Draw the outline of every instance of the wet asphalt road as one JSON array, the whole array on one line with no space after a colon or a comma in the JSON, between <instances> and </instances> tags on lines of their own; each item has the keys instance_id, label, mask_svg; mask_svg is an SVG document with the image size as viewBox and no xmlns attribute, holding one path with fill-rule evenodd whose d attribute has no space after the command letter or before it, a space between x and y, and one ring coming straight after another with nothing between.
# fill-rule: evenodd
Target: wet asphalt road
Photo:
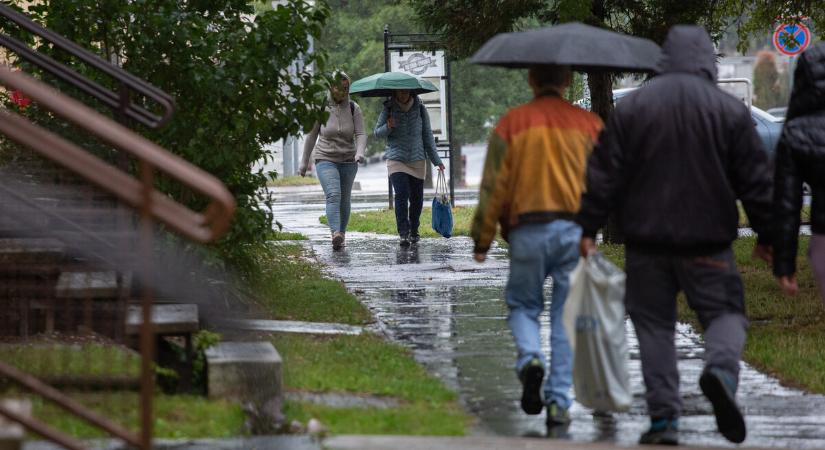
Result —
<instances>
[{"instance_id":1,"label":"wet asphalt road","mask_svg":"<svg viewBox=\"0 0 825 450\"><path fill-rule=\"evenodd\" d=\"M312 248L334 277L341 279L370 309L384 331L393 339L412 349L416 359L448 386L458 392L466 409L478 418L476 433L509 436L545 436L544 416L526 416L519 408L520 385L512 368L515 349L505 321L506 307L501 299L507 273L506 251L493 247L485 264L477 264L471 259L472 244L468 238L424 239L415 247L403 249L398 246L396 237L348 231L346 248L339 252L332 252L327 227L317 222L324 205L293 202L278 202L275 209L276 218L290 231L297 231L309 236ZM782 448L825 448L825 398L780 386L777 381L743 364L738 399L746 414L748 437L743 445ZM689 326L679 326L677 341L680 356L681 390L684 400L684 414L680 422L682 444L732 446L717 433L710 405L700 392L697 381L703 365L701 340ZM590 411L576 403L571 410L572 423L568 429L556 431L557 436L578 441L608 441L623 445L633 445L648 426L636 342L629 322L627 326L631 353L630 369L635 402L629 412L615 415L612 420L594 419ZM382 208L385 203L353 203L353 210ZM549 332L542 340L549 352ZM553 289L548 281L547 292Z\"/></svg>"}]
</instances>

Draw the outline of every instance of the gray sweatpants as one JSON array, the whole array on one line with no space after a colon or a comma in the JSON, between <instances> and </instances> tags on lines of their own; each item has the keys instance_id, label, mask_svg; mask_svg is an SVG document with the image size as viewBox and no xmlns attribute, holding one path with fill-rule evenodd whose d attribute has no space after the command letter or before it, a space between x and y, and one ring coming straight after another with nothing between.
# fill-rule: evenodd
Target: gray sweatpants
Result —
<instances>
[{"instance_id":1,"label":"gray sweatpants","mask_svg":"<svg viewBox=\"0 0 825 450\"><path fill-rule=\"evenodd\" d=\"M654 418L676 418L681 415L682 405L679 389L679 378L675 345L675 328L677 316L676 299L678 291L684 291L690 307L695 311L704 330L706 367L716 367L725 370L738 379L740 358L745 344L747 323L744 304L743 285L735 264L735 259L731 249L703 257L685 257L647 254L628 249L626 253L626 307L635 329L639 343L648 412Z\"/></svg>"}]
</instances>

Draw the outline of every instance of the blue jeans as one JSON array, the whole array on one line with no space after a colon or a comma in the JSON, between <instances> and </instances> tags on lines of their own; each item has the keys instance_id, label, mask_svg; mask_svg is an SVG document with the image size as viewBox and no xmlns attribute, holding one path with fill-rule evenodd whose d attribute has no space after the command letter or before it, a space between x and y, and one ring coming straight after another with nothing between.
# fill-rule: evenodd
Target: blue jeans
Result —
<instances>
[{"instance_id":1,"label":"blue jeans","mask_svg":"<svg viewBox=\"0 0 825 450\"><path fill-rule=\"evenodd\" d=\"M358 169L357 162L345 162L341 163L322 160L316 162L316 172L325 194L326 202L326 215L331 232L341 231L345 232L350 216L352 187Z\"/></svg>"},{"instance_id":2,"label":"blue jeans","mask_svg":"<svg viewBox=\"0 0 825 450\"><path fill-rule=\"evenodd\" d=\"M418 235L420 222L420 217L423 206L423 192L424 180L412 176L406 173L401 172L397 172L390 175L390 179L395 193L394 202L397 230L400 235Z\"/></svg>"},{"instance_id":3,"label":"blue jeans","mask_svg":"<svg viewBox=\"0 0 825 450\"><path fill-rule=\"evenodd\" d=\"M512 229L509 234L510 256L510 271L505 293L506 302L509 308L508 322L516 344L518 355L516 366L517 374L532 358L538 358L546 365L546 359L541 347L539 316L544 308L544 281L549 276L553 278L553 285L550 312L551 331L550 338L551 358L549 374L544 384L545 403L555 402L561 408L567 409L571 406L570 391L572 383L572 354L562 321L563 308L569 289L569 275L576 266L579 256L578 246L581 236L581 228L573 222L565 220L556 220L549 223L531 223L520 225Z\"/></svg>"}]
</instances>

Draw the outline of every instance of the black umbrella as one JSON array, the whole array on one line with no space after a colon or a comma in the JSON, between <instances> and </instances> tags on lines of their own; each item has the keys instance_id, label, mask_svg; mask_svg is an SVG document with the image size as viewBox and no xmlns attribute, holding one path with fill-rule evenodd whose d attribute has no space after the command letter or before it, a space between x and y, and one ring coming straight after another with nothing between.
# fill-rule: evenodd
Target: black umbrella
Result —
<instances>
[{"instance_id":1,"label":"black umbrella","mask_svg":"<svg viewBox=\"0 0 825 450\"><path fill-rule=\"evenodd\" d=\"M471 62L478 64L514 68L523 68L538 64L549 64L568 65L578 71L656 72L661 51L658 45L650 40L631 36L575 22L521 32L501 33L488 40L472 57Z\"/></svg>"}]
</instances>

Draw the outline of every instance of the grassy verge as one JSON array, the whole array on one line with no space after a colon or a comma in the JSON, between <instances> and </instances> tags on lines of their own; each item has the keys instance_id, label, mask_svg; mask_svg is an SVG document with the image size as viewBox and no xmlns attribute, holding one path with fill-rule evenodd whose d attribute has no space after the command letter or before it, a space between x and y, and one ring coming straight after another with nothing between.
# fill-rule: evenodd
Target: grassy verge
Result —
<instances>
[{"instance_id":1,"label":"grassy verge","mask_svg":"<svg viewBox=\"0 0 825 450\"><path fill-rule=\"evenodd\" d=\"M136 380L140 371L140 356L130 349L91 338L73 338L74 343L67 343L67 339L55 336L21 344L0 344L0 360L28 373L49 382L61 379L77 379L99 377L94 384L105 385L106 378ZM228 437L244 433L245 416L240 405L189 395L173 395L157 394L154 400L155 418L155 436L164 438ZM65 394L84 405L130 430L137 431L139 422L139 393L127 391L101 391L93 392L62 389ZM10 397L23 397L31 400L35 417L63 432L82 439L109 437L106 433L67 413L61 408L36 395L13 391L5 392Z\"/></svg>"},{"instance_id":2,"label":"grassy verge","mask_svg":"<svg viewBox=\"0 0 825 450\"><path fill-rule=\"evenodd\" d=\"M410 434L464 435L469 419L456 402L456 394L448 390L416 363L405 349L373 335L325 337L298 335L275 335L272 340L284 359L285 383L288 389L301 391L326 392L388 397L398 401L398 405L384 409L362 407L336 408L303 402L288 402L286 410L288 417L304 421L314 416L328 425L333 433L357 433L378 434L387 433Z\"/></svg>"},{"instance_id":3,"label":"grassy verge","mask_svg":"<svg viewBox=\"0 0 825 450\"><path fill-rule=\"evenodd\" d=\"M410 353L402 347L370 334L359 336L329 336L274 334L271 339L284 360L285 385L288 390L390 397L398 401L396 406L384 409L361 407L334 407L304 402L286 402L285 412L289 420L298 420L304 423L311 418L317 418L334 433L353 433L380 434L384 433L460 435L465 433L470 420L457 403L456 396L415 362ZM259 286L265 305L274 316L294 320L365 324L372 320L366 308L337 281L326 279L315 263L308 260L303 247L295 244L281 244L262 254L260 267L264 267Z\"/></svg>"},{"instance_id":4,"label":"grassy verge","mask_svg":"<svg viewBox=\"0 0 825 450\"><path fill-rule=\"evenodd\" d=\"M138 377L140 373L140 356L129 348L98 342L85 342L72 345L55 340L54 342L33 342L22 344L6 344L0 345L0 360L32 375L38 377L65 377L88 376L132 377Z\"/></svg>"},{"instance_id":5,"label":"grassy verge","mask_svg":"<svg viewBox=\"0 0 825 450\"><path fill-rule=\"evenodd\" d=\"M348 293L341 282L326 278L316 263L306 258L303 246L295 244L283 244L260 250L257 255L259 259L258 266L263 269L256 283L255 293L263 307L276 319L322 322L336 322L357 325L369 323L371 319L369 312L355 297Z\"/></svg>"},{"instance_id":6,"label":"grassy verge","mask_svg":"<svg viewBox=\"0 0 825 450\"><path fill-rule=\"evenodd\" d=\"M394 210L383 209L381 210L351 213L348 229L353 231L370 232L393 235L397 233L396 228ZM474 208L460 207L453 208L453 236L465 236L469 235ZM439 235L434 231L430 225L432 221L431 208L424 208L422 212L420 221L421 225L419 230L422 237L438 237ZM327 221L325 216L321 216L320 221L326 225Z\"/></svg>"},{"instance_id":7,"label":"grassy verge","mask_svg":"<svg viewBox=\"0 0 825 450\"><path fill-rule=\"evenodd\" d=\"M320 184L318 178L310 176L303 177L298 175L291 176L281 177L271 180L267 182L267 186L272 187L295 186L299 186L316 185Z\"/></svg>"},{"instance_id":8,"label":"grassy verge","mask_svg":"<svg viewBox=\"0 0 825 450\"><path fill-rule=\"evenodd\" d=\"M155 420L154 425L154 435L158 438L180 438L229 437L243 434L245 415L240 405L225 401L208 400L202 397L186 395L156 395L154 399ZM98 394L93 393L71 394L74 399L133 431L137 431L140 418L139 396L136 392ZM33 411L34 416L57 429L81 439L109 437L108 435L73 416L67 415L64 410L37 397L32 399Z\"/></svg>"},{"instance_id":9,"label":"grassy verge","mask_svg":"<svg viewBox=\"0 0 825 450\"><path fill-rule=\"evenodd\" d=\"M273 231L270 237L270 240L277 241L308 240L307 237L300 233L294 232L277 231Z\"/></svg>"}]
</instances>

